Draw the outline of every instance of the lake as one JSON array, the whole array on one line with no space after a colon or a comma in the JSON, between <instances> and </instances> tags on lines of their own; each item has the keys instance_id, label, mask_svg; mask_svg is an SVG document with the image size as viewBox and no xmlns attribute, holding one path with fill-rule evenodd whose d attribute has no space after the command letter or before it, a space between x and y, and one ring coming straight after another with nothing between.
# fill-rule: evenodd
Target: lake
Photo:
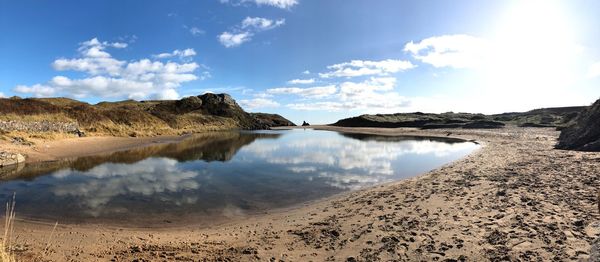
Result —
<instances>
[{"instance_id":1,"label":"lake","mask_svg":"<svg viewBox=\"0 0 600 262\"><path fill-rule=\"evenodd\" d=\"M17 217L61 223L86 223L109 224L137 227L163 226L170 224L189 224L208 225L280 208L289 207L336 194L418 175L464 157L479 147L477 144L456 139L382 136L342 133L304 129L287 130L200 133L173 144L162 144L110 154L34 164L2 170L0 185L0 200L8 200L15 192L17 201Z\"/></svg>"}]
</instances>

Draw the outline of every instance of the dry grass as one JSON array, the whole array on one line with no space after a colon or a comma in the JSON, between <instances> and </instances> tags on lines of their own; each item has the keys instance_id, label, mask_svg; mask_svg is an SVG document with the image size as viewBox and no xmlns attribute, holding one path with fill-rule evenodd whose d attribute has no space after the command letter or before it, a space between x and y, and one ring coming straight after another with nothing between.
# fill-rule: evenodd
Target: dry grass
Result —
<instances>
[{"instance_id":1,"label":"dry grass","mask_svg":"<svg viewBox=\"0 0 600 262\"><path fill-rule=\"evenodd\" d=\"M43 121L56 122L74 122L74 120L63 113L36 114L28 115L23 115L12 113L6 114L0 114L0 121L9 121L32 122L39 122Z\"/></svg>"},{"instance_id":2,"label":"dry grass","mask_svg":"<svg viewBox=\"0 0 600 262\"><path fill-rule=\"evenodd\" d=\"M0 245L0 261L5 262L9 262L16 261L15 255L12 251L11 244L11 240L13 233L14 228L15 210L15 196L13 193L13 198L6 203L4 233L2 241Z\"/></svg>"},{"instance_id":3,"label":"dry grass","mask_svg":"<svg viewBox=\"0 0 600 262\"><path fill-rule=\"evenodd\" d=\"M0 121L38 122L47 121L52 122L77 123L80 129L90 136L129 136L142 137L162 135L177 135L185 133L236 129L244 124L234 117L217 116L199 109L191 110L185 110L178 107L174 101L155 101L139 102L135 101L105 102L96 105L92 105L65 98L48 98L46 99L0 99ZM64 134L60 132L29 132L25 134L19 134L20 137L46 139L50 140L64 138ZM7 136L11 134L3 134Z\"/></svg>"}]
</instances>

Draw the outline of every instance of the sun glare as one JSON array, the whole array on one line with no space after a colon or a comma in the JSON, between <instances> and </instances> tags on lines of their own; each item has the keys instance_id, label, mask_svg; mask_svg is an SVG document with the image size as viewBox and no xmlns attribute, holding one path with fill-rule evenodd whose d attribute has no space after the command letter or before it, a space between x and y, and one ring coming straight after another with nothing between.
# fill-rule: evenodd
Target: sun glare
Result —
<instances>
[{"instance_id":1,"label":"sun glare","mask_svg":"<svg viewBox=\"0 0 600 262\"><path fill-rule=\"evenodd\" d=\"M549 106L557 105L571 86L576 81L578 58L581 48L575 43L576 35L570 22L572 18L567 16L564 7L560 5L565 2L534 0L536 1L520 1L510 7L500 20L496 29L491 32L490 54L484 67L484 84L497 100L510 101L516 109L528 110L531 105L531 98L536 97L543 100Z\"/></svg>"}]
</instances>

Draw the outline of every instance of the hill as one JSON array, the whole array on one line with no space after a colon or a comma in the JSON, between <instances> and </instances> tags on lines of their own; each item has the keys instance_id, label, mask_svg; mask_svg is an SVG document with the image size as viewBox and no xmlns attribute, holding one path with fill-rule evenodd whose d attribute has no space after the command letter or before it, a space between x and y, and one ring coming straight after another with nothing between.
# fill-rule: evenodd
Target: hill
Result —
<instances>
[{"instance_id":1,"label":"hill","mask_svg":"<svg viewBox=\"0 0 600 262\"><path fill-rule=\"evenodd\" d=\"M457 113L449 112L440 114L424 113L419 112L411 113L364 115L340 120L331 125L346 127L384 127L388 128L405 127L413 127L425 129L446 128L500 128L508 124L526 127L555 127L562 128L571 124L573 119L586 107L564 107L562 108L549 108L532 110L527 112L519 112L490 115L465 113Z\"/></svg>"},{"instance_id":2,"label":"hill","mask_svg":"<svg viewBox=\"0 0 600 262\"><path fill-rule=\"evenodd\" d=\"M285 118L280 115L276 114L258 113L250 113L253 117L259 121L259 123L269 126L275 127L276 126L295 126L297 125Z\"/></svg>"},{"instance_id":3,"label":"hill","mask_svg":"<svg viewBox=\"0 0 600 262\"><path fill-rule=\"evenodd\" d=\"M560 149L567 149L585 151L600 151L600 100L597 100L594 104L579 114L577 118L574 119L572 125L563 129L559 137L559 141L556 147Z\"/></svg>"},{"instance_id":4,"label":"hill","mask_svg":"<svg viewBox=\"0 0 600 262\"><path fill-rule=\"evenodd\" d=\"M229 94L212 94L208 93L203 95L187 97L180 100L169 100L139 101L129 100L117 102L102 102L94 105L67 98L32 98L22 99L17 97L6 99L0 99L0 132L23 132L28 134L45 133L51 132L96 135L131 136L171 135L216 130L247 129L267 129L280 122L265 122L244 111ZM278 115L278 119L284 122L285 118Z\"/></svg>"}]
</instances>

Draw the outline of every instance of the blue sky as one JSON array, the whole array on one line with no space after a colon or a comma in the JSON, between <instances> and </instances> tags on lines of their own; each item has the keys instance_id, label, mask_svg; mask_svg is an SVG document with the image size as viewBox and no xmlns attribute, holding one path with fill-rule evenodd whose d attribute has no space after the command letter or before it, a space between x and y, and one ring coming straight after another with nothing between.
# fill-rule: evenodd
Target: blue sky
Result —
<instances>
[{"instance_id":1,"label":"blue sky","mask_svg":"<svg viewBox=\"0 0 600 262\"><path fill-rule=\"evenodd\" d=\"M229 93L248 111L280 113L295 122L330 123L342 118L367 113L385 113L418 111L431 112L455 111L492 113L528 110L541 107L590 104L600 97L600 27L597 20L600 15L600 1L486 1L310 0L297 0L109 1L66 1L0 0L0 96L44 97L65 96L93 103L104 100L145 99L173 99L210 92Z\"/></svg>"}]
</instances>

